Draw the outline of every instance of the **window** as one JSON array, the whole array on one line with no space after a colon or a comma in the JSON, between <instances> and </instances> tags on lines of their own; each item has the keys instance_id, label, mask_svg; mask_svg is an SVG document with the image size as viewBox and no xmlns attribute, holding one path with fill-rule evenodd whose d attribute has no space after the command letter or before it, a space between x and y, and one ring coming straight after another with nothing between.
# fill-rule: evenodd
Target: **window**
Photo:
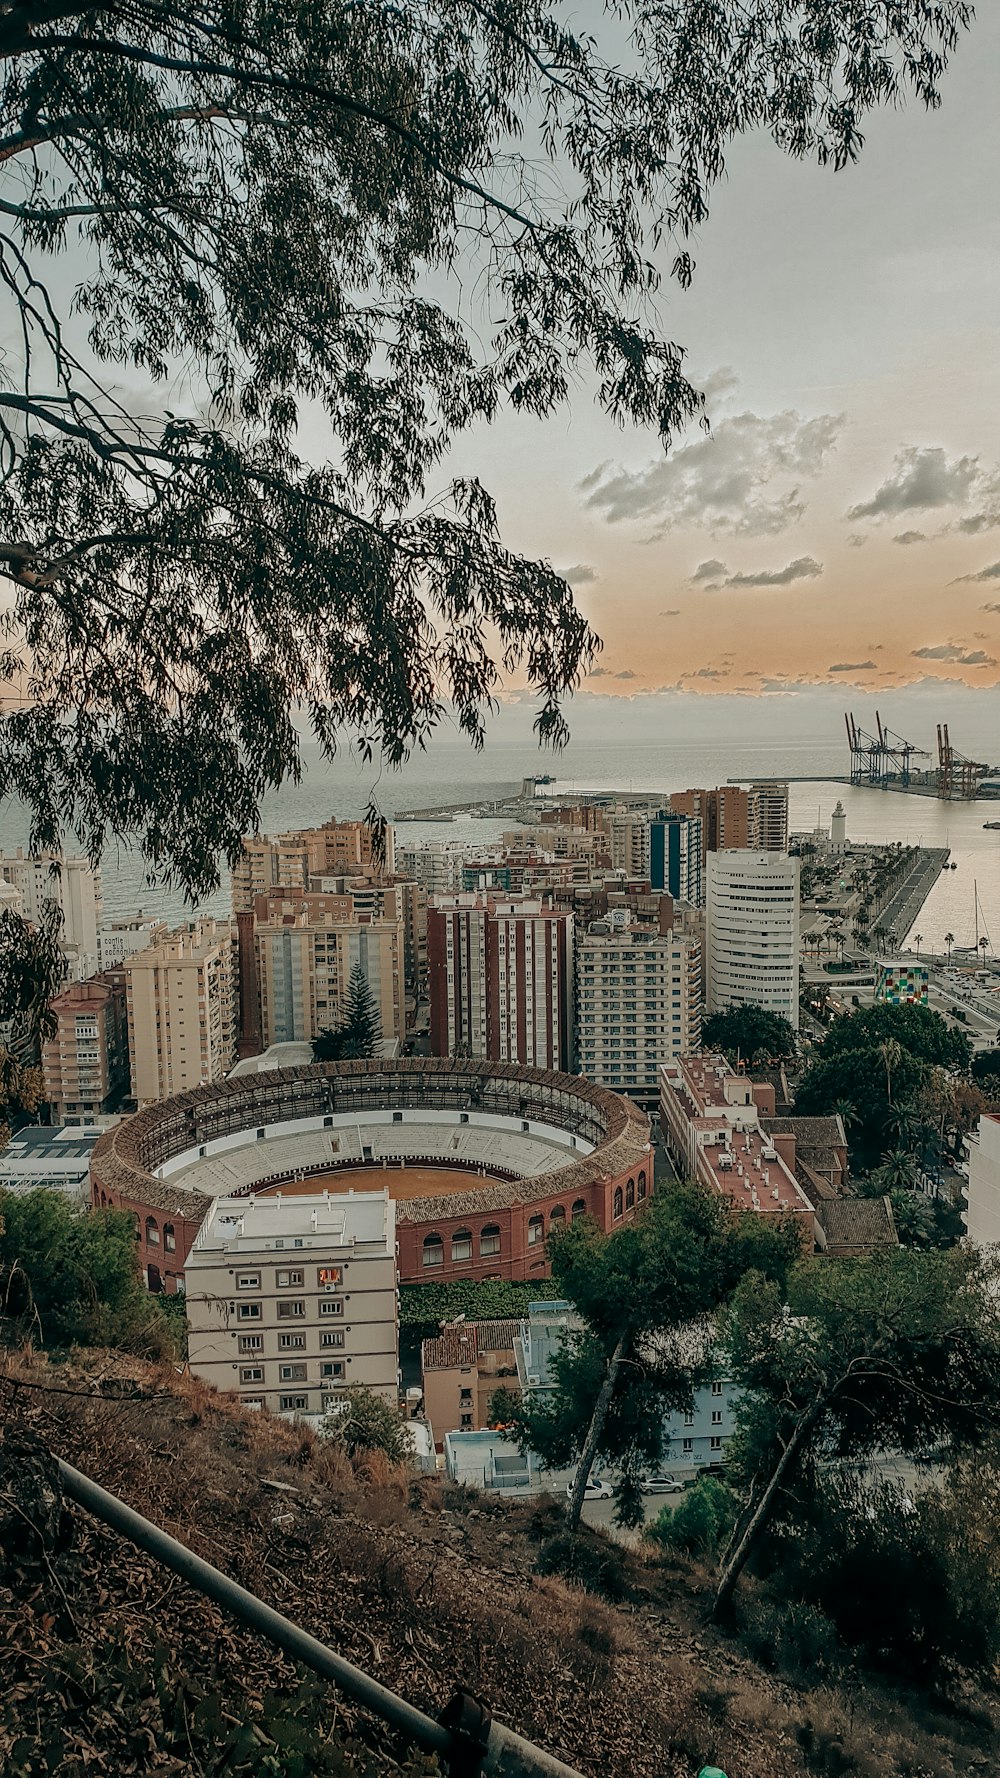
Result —
<instances>
[{"instance_id":1,"label":"window","mask_svg":"<svg viewBox=\"0 0 1000 1778\"><path fill-rule=\"evenodd\" d=\"M349 1406L349 1402L333 1394L325 1394L320 1398L323 1413L333 1412L342 1413Z\"/></svg>"},{"instance_id":2,"label":"window","mask_svg":"<svg viewBox=\"0 0 1000 1778\"><path fill-rule=\"evenodd\" d=\"M582 1199L578 1199L573 1204L571 1214L573 1220L577 1219L587 1214L587 1208L586 1201Z\"/></svg>"},{"instance_id":3,"label":"window","mask_svg":"<svg viewBox=\"0 0 1000 1778\"><path fill-rule=\"evenodd\" d=\"M613 1205L613 1215L614 1219L620 1218L623 1213L623 1193L621 1187L617 1187L614 1192Z\"/></svg>"},{"instance_id":4,"label":"window","mask_svg":"<svg viewBox=\"0 0 1000 1778\"><path fill-rule=\"evenodd\" d=\"M627 1184L625 1198L625 1204L626 1208L634 1208L635 1202L635 1186L634 1182L631 1178Z\"/></svg>"},{"instance_id":5,"label":"window","mask_svg":"<svg viewBox=\"0 0 1000 1778\"><path fill-rule=\"evenodd\" d=\"M308 1398L305 1394L279 1396L279 1412L292 1412L304 1410L308 1407Z\"/></svg>"},{"instance_id":6,"label":"window","mask_svg":"<svg viewBox=\"0 0 1000 1778\"><path fill-rule=\"evenodd\" d=\"M167 1252L174 1252L176 1248L174 1225L166 1223L163 1228L163 1241L164 1247Z\"/></svg>"},{"instance_id":7,"label":"window","mask_svg":"<svg viewBox=\"0 0 1000 1778\"><path fill-rule=\"evenodd\" d=\"M264 1379L263 1366L253 1366L240 1368L240 1385L263 1383Z\"/></svg>"},{"instance_id":8,"label":"window","mask_svg":"<svg viewBox=\"0 0 1000 1778\"><path fill-rule=\"evenodd\" d=\"M722 1414L721 1410L712 1410L711 1420L713 1425L721 1425L722 1421Z\"/></svg>"},{"instance_id":9,"label":"window","mask_svg":"<svg viewBox=\"0 0 1000 1778\"><path fill-rule=\"evenodd\" d=\"M694 1417L693 1413L686 1413L684 1419L684 1426L694 1426Z\"/></svg>"},{"instance_id":10,"label":"window","mask_svg":"<svg viewBox=\"0 0 1000 1778\"><path fill-rule=\"evenodd\" d=\"M471 1405L472 1401L472 1392L471 1388L466 1388L462 1387L460 1391L460 1406Z\"/></svg>"},{"instance_id":11,"label":"window","mask_svg":"<svg viewBox=\"0 0 1000 1778\"><path fill-rule=\"evenodd\" d=\"M321 1347L325 1349L343 1347L345 1338L342 1330L322 1331L320 1338Z\"/></svg>"},{"instance_id":12,"label":"window","mask_svg":"<svg viewBox=\"0 0 1000 1778\"><path fill-rule=\"evenodd\" d=\"M557 1205L550 1211L550 1225L553 1224L558 1227L565 1222L566 1218L565 1206Z\"/></svg>"},{"instance_id":13,"label":"window","mask_svg":"<svg viewBox=\"0 0 1000 1778\"><path fill-rule=\"evenodd\" d=\"M306 1337L304 1333L281 1333L278 1337L278 1346L280 1351L299 1350L305 1350Z\"/></svg>"},{"instance_id":14,"label":"window","mask_svg":"<svg viewBox=\"0 0 1000 1778\"><path fill-rule=\"evenodd\" d=\"M147 1217L145 1227L145 1237L147 1245L160 1245L160 1234L158 1225L153 1217Z\"/></svg>"},{"instance_id":15,"label":"window","mask_svg":"<svg viewBox=\"0 0 1000 1778\"><path fill-rule=\"evenodd\" d=\"M343 1379L345 1375L345 1361L329 1361L321 1363L321 1378L325 1380L332 1379Z\"/></svg>"},{"instance_id":16,"label":"window","mask_svg":"<svg viewBox=\"0 0 1000 1778\"><path fill-rule=\"evenodd\" d=\"M305 1304L303 1300L297 1299L278 1303L278 1317L283 1319L298 1318L303 1318L305 1314Z\"/></svg>"},{"instance_id":17,"label":"window","mask_svg":"<svg viewBox=\"0 0 1000 1778\"><path fill-rule=\"evenodd\" d=\"M691 1455L693 1450L693 1440L690 1438L685 1438L682 1442L683 1455Z\"/></svg>"},{"instance_id":18,"label":"window","mask_svg":"<svg viewBox=\"0 0 1000 1778\"><path fill-rule=\"evenodd\" d=\"M300 1270L279 1270L276 1274L276 1284L279 1289L292 1287L297 1288L304 1288L304 1273Z\"/></svg>"},{"instance_id":19,"label":"window","mask_svg":"<svg viewBox=\"0 0 1000 1778\"><path fill-rule=\"evenodd\" d=\"M263 1347L263 1334L258 1334L240 1336L238 1343L240 1353L260 1352Z\"/></svg>"},{"instance_id":20,"label":"window","mask_svg":"<svg viewBox=\"0 0 1000 1778\"><path fill-rule=\"evenodd\" d=\"M328 1288L341 1285L343 1281L343 1268L339 1266L326 1266L317 1268L317 1285L321 1288Z\"/></svg>"},{"instance_id":21,"label":"window","mask_svg":"<svg viewBox=\"0 0 1000 1778\"><path fill-rule=\"evenodd\" d=\"M249 1302L237 1304L237 1316L240 1321L257 1320L262 1319L262 1307L260 1303Z\"/></svg>"},{"instance_id":22,"label":"window","mask_svg":"<svg viewBox=\"0 0 1000 1778\"><path fill-rule=\"evenodd\" d=\"M235 1282L237 1290L255 1290L260 1288L260 1274L256 1272L248 1272L244 1273L237 1273Z\"/></svg>"},{"instance_id":23,"label":"window","mask_svg":"<svg viewBox=\"0 0 1000 1778\"><path fill-rule=\"evenodd\" d=\"M318 1304L320 1317L343 1316L344 1304L342 1297L321 1299Z\"/></svg>"},{"instance_id":24,"label":"window","mask_svg":"<svg viewBox=\"0 0 1000 1778\"><path fill-rule=\"evenodd\" d=\"M529 1219L528 1228L528 1245L540 1243L544 1237L544 1218L540 1215L534 1215Z\"/></svg>"},{"instance_id":25,"label":"window","mask_svg":"<svg viewBox=\"0 0 1000 1778\"><path fill-rule=\"evenodd\" d=\"M641 1171L638 1177L638 1196L641 1201L645 1198L647 1191L647 1184L645 1172Z\"/></svg>"},{"instance_id":26,"label":"window","mask_svg":"<svg viewBox=\"0 0 1000 1778\"><path fill-rule=\"evenodd\" d=\"M437 1233L426 1236L423 1243L423 1267L428 1268L442 1266L444 1259L444 1249L442 1237Z\"/></svg>"},{"instance_id":27,"label":"window","mask_svg":"<svg viewBox=\"0 0 1000 1778\"><path fill-rule=\"evenodd\" d=\"M721 1451L723 1444L722 1436L712 1436L710 1439L710 1447L712 1451Z\"/></svg>"},{"instance_id":28,"label":"window","mask_svg":"<svg viewBox=\"0 0 1000 1778\"><path fill-rule=\"evenodd\" d=\"M473 1415L470 1413L463 1413L460 1417L460 1421L461 1429L473 1429Z\"/></svg>"},{"instance_id":29,"label":"window","mask_svg":"<svg viewBox=\"0 0 1000 1778\"><path fill-rule=\"evenodd\" d=\"M712 1382L711 1387L711 1394L714 1396L721 1396L723 1392L723 1385L721 1381L717 1380Z\"/></svg>"},{"instance_id":30,"label":"window","mask_svg":"<svg viewBox=\"0 0 1000 1778\"><path fill-rule=\"evenodd\" d=\"M279 1381L284 1382L302 1382L307 1380L307 1367L304 1362L283 1364L279 1366Z\"/></svg>"},{"instance_id":31,"label":"window","mask_svg":"<svg viewBox=\"0 0 1000 1778\"><path fill-rule=\"evenodd\" d=\"M480 1257L485 1257L499 1254L501 1250L501 1232L498 1225L487 1225L480 1231Z\"/></svg>"}]
</instances>

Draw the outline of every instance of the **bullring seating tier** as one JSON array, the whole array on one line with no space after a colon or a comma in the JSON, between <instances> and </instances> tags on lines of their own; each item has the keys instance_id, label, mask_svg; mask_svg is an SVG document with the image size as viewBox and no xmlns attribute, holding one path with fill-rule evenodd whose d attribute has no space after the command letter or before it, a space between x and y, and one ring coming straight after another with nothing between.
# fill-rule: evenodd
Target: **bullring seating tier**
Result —
<instances>
[{"instance_id":1,"label":"bullring seating tier","mask_svg":"<svg viewBox=\"0 0 1000 1778\"><path fill-rule=\"evenodd\" d=\"M257 1183L320 1168L404 1162L464 1166L507 1179L538 1177L563 1165L571 1158L564 1142L547 1141L537 1135L473 1125L454 1127L416 1123L409 1125L364 1125L299 1133L293 1136L272 1135L261 1142L249 1137L245 1144L203 1157L170 1172L171 1184L210 1197L244 1192Z\"/></svg>"}]
</instances>

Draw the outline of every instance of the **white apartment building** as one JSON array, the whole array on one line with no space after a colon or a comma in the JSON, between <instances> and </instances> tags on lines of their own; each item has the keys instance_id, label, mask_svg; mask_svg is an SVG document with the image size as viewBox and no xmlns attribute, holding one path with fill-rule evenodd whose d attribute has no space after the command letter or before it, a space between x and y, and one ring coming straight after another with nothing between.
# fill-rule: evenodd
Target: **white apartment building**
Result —
<instances>
[{"instance_id":1,"label":"white apartment building","mask_svg":"<svg viewBox=\"0 0 1000 1778\"><path fill-rule=\"evenodd\" d=\"M708 1013L723 1011L731 1005L757 1004L784 1016L797 1030L799 1019L799 860L777 851L732 850L709 853L707 863L706 949L706 1000Z\"/></svg>"},{"instance_id":2,"label":"white apartment building","mask_svg":"<svg viewBox=\"0 0 1000 1778\"><path fill-rule=\"evenodd\" d=\"M69 979L79 981L96 972L99 965L98 931L102 910L100 877L84 857L60 857L54 854L26 855L20 846L14 853L0 854L0 878L20 895L19 912L26 921L36 925L42 920L45 902L54 902L61 908L63 919L60 940L67 962Z\"/></svg>"},{"instance_id":3,"label":"white apartment building","mask_svg":"<svg viewBox=\"0 0 1000 1778\"><path fill-rule=\"evenodd\" d=\"M472 848L471 842L434 840L419 844L405 845L398 848L399 869L423 887L428 896L448 896L461 889L463 863Z\"/></svg>"},{"instance_id":4,"label":"white apartment building","mask_svg":"<svg viewBox=\"0 0 1000 1778\"><path fill-rule=\"evenodd\" d=\"M641 879L649 875L649 820L646 814L620 809L609 810L604 817L613 870L624 872L628 878Z\"/></svg>"},{"instance_id":5,"label":"white apartment building","mask_svg":"<svg viewBox=\"0 0 1000 1778\"><path fill-rule=\"evenodd\" d=\"M1000 1244L1000 1115L988 1113L980 1117L978 1141L970 1140L968 1144L969 1169L968 1184L968 1208L966 1216L966 1230L969 1241L978 1246Z\"/></svg>"},{"instance_id":6,"label":"white apartment building","mask_svg":"<svg viewBox=\"0 0 1000 1778\"><path fill-rule=\"evenodd\" d=\"M165 921L153 919L143 919L141 914L133 919L114 921L100 927L97 935L99 968L101 972L120 967L128 957L169 935L169 927Z\"/></svg>"},{"instance_id":7,"label":"white apartment building","mask_svg":"<svg viewBox=\"0 0 1000 1778\"><path fill-rule=\"evenodd\" d=\"M255 960L259 995L262 1039L265 1045L312 1040L320 1030L341 1024L353 971L360 967L379 1013L383 1039L402 1039L405 1033L405 930L401 913L395 917L354 919L338 916L345 897L308 894L283 900L276 895L258 898L254 929ZM399 898L387 891L388 904L395 912Z\"/></svg>"},{"instance_id":8,"label":"white apartment building","mask_svg":"<svg viewBox=\"0 0 1000 1778\"><path fill-rule=\"evenodd\" d=\"M361 1193L256 1196L215 1199L196 1238L184 1268L190 1371L221 1391L237 1393L245 1405L293 1417L317 1419L336 1408L342 1391L350 1385L368 1388L393 1404L398 1400L398 1336L394 1207L387 1190Z\"/></svg>"},{"instance_id":9,"label":"white apartment building","mask_svg":"<svg viewBox=\"0 0 1000 1778\"><path fill-rule=\"evenodd\" d=\"M237 1017L235 950L230 926L210 919L197 922L126 958L128 1036L133 1096L141 1106L226 1076L236 1059Z\"/></svg>"},{"instance_id":10,"label":"white apartment building","mask_svg":"<svg viewBox=\"0 0 1000 1778\"><path fill-rule=\"evenodd\" d=\"M594 921L576 941L576 1049L579 1072L597 1084L646 1100L658 1097L660 1063L701 1048L701 946L698 940L678 932L659 933L655 928L634 924L627 909L614 909L606 921Z\"/></svg>"},{"instance_id":11,"label":"white apartment building","mask_svg":"<svg viewBox=\"0 0 1000 1778\"><path fill-rule=\"evenodd\" d=\"M765 781L752 784L749 791L748 843L751 847L773 851L787 851L789 819L789 788L787 782Z\"/></svg>"}]
</instances>

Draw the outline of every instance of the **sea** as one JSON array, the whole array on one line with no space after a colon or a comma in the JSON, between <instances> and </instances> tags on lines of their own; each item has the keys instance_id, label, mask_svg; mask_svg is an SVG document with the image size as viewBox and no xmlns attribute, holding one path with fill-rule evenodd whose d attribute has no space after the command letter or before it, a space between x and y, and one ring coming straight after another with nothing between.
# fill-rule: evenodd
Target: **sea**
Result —
<instances>
[{"instance_id":1,"label":"sea","mask_svg":"<svg viewBox=\"0 0 1000 1778\"><path fill-rule=\"evenodd\" d=\"M956 868L943 871L915 922L908 942L920 933L922 950L945 951L945 933L952 933L956 947L973 946L980 935L1000 946L1000 831L987 831L984 821L1000 818L1000 804L944 802L921 796L852 787L831 780L847 766L846 746L824 719L821 733L789 736L778 716L768 726L755 711L743 726L729 719L724 732L688 739L650 733L646 739L573 739L559 756L538 750L529 737L493 739L479 753L454 733L442 735L399 772L364 763L348 748L330 761L311 743L303 743L303 779L263 799L260 830L269 832L362 816L372 796L388 819L409 809L496 798L518 790L523 777L546 772L554 779L538 793L568 800L581 791L663 792L773 776L811 780L790 783L790 825L794 832L826 824L839 797L847 813L847 836L859 841L911 843L948 848ZM106 920L142 914L179 921L195 911L180 892L147 877L140 856L125 844L110 846L101 863ZM463 815L451 821L399 823L396 846L439 837L485 844L511 823ZM28 842L27 811L12 801L0 808L0 851ZM227 881L196 910L225 917L229 911Z\"/></svg>"}]
</instances>

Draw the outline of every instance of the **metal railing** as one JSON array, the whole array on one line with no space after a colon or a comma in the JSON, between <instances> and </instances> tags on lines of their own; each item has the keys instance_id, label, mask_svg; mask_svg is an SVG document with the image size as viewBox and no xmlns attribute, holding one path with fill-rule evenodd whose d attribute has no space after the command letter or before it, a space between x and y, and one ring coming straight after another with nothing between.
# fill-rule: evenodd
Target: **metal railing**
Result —
<instances>
[{"instance_id":1,"label":"metal railing","mask_svg":"<svg viewBox=\"0 0 1000 1778\"><path fill-rule=\"evenodd\" d=\"M492 1718L488 1708L465 1692L458 1691L439 1720L431 1718L343 1658L69 1464L56 1459L65 1494L85 1510L136 1545L222 1609L277 1646L293 1660L311 1669L402 1735L409 1745L439 1756L454 1773L470 1778L476 1773L491 1778L582 1778L580 1773Z\"/></svg>"}]
</instances>

